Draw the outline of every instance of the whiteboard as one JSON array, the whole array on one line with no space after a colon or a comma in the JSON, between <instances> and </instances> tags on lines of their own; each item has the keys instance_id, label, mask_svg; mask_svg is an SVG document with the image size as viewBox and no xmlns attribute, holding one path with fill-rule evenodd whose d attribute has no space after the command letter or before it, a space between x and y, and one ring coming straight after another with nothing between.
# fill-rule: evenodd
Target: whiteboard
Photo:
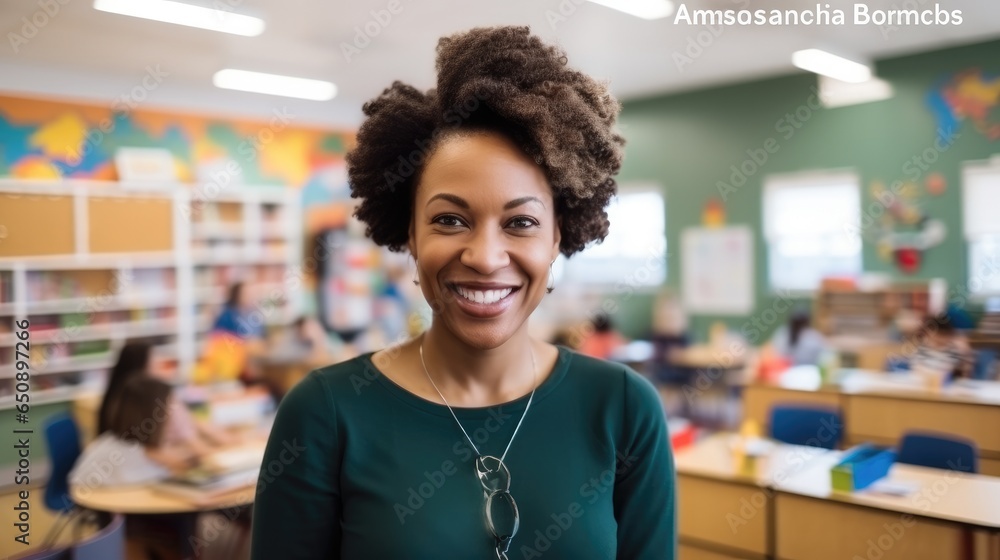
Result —
<instances>
[{"instance_id":1,"label":"whiteboard","mask_svg":"<svg viewBox=\"0 0 1000 560\"><path fill-rule=\"evenodd\" d=\"M682 292L685 309L693 313L720 314L750 314L754 307L753 258L753 239L751 229L745 226L731 226L723 228L687 228L682 232L681 249Z\"/></svg>"}]
</instances>

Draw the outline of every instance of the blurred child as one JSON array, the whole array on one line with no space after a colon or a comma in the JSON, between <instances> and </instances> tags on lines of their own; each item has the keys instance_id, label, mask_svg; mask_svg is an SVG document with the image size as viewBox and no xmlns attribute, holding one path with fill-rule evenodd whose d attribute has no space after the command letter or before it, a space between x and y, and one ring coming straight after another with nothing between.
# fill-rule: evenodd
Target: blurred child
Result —
<instances>
[{"instance_id":1,"label":"blurred child","mask_svg":"<svg viewBox=\"0 0 1000 560\"><path fill-rule=\"evenodd\" d=\"M614 328L609 316L603 313L599 313L592 320L593 331L584 337L578 350L582 354L606 360L619 348L627 342Z\"/></svg>"},{"instance_id":2,"label":"blurred child","mask_svg":"<svg viewBox=\"0 0 1000 560\"><path fill-rule=\"evenodd\" d=\"M301 316L295 320L286 332L271 343L270 354L274 356L291 356L307 358L311 362L319 363L333 361L336 350L330 338L316 319L308 316Z\"/></svg>"},{"instance_id":3,"label":"blurred child","mask_svg":"<svg viewBox=\"0 0 1000 560\"><path fill-rule=\"evenodd\" d=\"M134 375L121 386L117 407L108 419L107 429L86 447L69 476L70 483L90 488L153 482L168 478L173 473L181 473L197 464L197 450L176 433L171 433L171 421L183 420L175 417L178 407L170 385L166 382L143 375Z\"/></svg>"},{"instance_id":4,"label":"blurred child","mask_svg":"<svg viewBox=\"0 0 1000 560\"><path fill-rule=\"evenodd\" d=\"M149 370L151 359L151 345L145 342L131 341L124 345L120 351L117 361L110 371L106 388L99 410L97 435L102 434L110 428L111 419L116 412L121 396L122 389L128 380Z\"/></svg>"},{"instance_id":5,"label":"blurred child","mask_svg":"<svg viewBox=\"0 0 1000 560\"><path fill-rule=\"evenodd\" d=\"M911 359L910 369L915 370L921 367L937 370L946 370L952 378L961 377L970 377L973 369L974 355L964 334L957 330L947 315L942 314L925 320L918 335L918 342L916 351Z\"/></svg>"},{"instance_id":6,"label":"blurred child","mask_svg":"<svg viewBox=\"0 0 1000 560\"><path fill-rule=\"evenodd\" d=\"M775 333L771 340L773 348L777 355L787 360L793 365L818 365L821 357L826 347L825 339L820 332L811 327L810 315L806 311L800 310L793 313L787 325L780 327Z\"/></svg>"}]
</instances>

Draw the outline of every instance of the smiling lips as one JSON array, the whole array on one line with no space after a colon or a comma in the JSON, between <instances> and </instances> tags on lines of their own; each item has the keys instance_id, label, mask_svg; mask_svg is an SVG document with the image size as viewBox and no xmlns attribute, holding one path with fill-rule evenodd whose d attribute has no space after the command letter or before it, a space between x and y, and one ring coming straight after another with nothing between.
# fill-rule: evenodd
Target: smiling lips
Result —
<instances>
[{"instance_id":1,"label":"smiling lips","mask_svg":"<svg viewBox=\"0 0 1000 560\"><path fill-rule=\"evenodd\" d=\"M482 318L494 317L504 312L512 300L511 295L519 290L520 286L500 285L484 285L480 286L452 284L451 288L459 296L455 301L461 309L474 316Z\"/></svg>"}]
</instances>

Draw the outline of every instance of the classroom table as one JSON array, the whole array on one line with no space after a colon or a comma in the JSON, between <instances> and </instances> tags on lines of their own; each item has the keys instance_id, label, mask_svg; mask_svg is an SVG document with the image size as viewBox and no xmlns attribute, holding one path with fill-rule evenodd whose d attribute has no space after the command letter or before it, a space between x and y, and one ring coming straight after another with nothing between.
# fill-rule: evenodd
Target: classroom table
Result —
<instances>
[{"instance_id":1,"label":"classroom table","mask_svg":"<svg viewBox=\"0 0 1000 560\"><path fill-rule=\"evenodd\" d=\"M823 405L840 408L844 419L845 445L849 446L868 441L888 446L896 445L906 431L934 431L952 434L972 440L979 449L979 473L1000 476L1000 401L1000 381L959 380L938 390L928 389L918 377L904 373L883 373L860 370L841 370L834 383L822 383L815 367L794 368L774 382L756 382L747 384L743 391L743 418L754 420L767 429L771 407L780 403L797 403Z\"/></svg>"},{"instance_id":2,"label":"classroom table","mask_svg":"<svg viewBox=\"0 0 1000 560\"><path fill-rule=\"evenodd\" d=\"M253 503L256 486L255 482L234 488L224 494L201 500L188 500L160 489L156 483L138 485L122 486L92 487L86 484L78 485L70 484L70 497L74 502L83 507L103 512L127 514L166 514L193 513L223 509L246 505ZM221 450L216 455L219 464L230 456L242 460L240 456L249 453L263 457L266 440L258 438L253 438L239 445Z\"/></svg>"},{"instance_id":3,"label":"classroom table","mask_svg":"<svg viewBox=\"0 0 1000 560\"><path fill-rule=\"evenodd\" d=\"M1000 478L901 464L894 464L885 480L903 487L899 496L870 489L852 493L838 493L831 490L830 468L841 459L843 452L831 452L818 457L803 469L775 485L775 557L784 560L835 560L876 557L885 560L1000 559Z\"/></svg>"},{"instance_id":4,"label":"classroom table","mask_svg":"<svg viewBox=\"0 0 1000 560\"><path fill-rule=\"evenodd\" d=\"M733 453L732 446L739 438L730 433L717 433L678 451L675 456L678 484L678 525L682 560L725 558L759 559L768 557L772 548L771 526L774 513L773 493L770 489L776 482L787 478L830 451L818 448L792 445L764 443L763 455L755 459L743 460Z\"/></svg>"},{"instance_id":5,"label":"classroom table","mask_svg":"<svg viewBox=\"0 0 1000 560\"><path fill-rule=\"evenodd\" d=\"M760 457L746 462L733 452L733 444L741 439L730 433L718 433L676 452L675 458L678 482L678 522L681 560L765 559L798 560L855 560L855 555L863 559L896 560L1000 559L1000 478L896 464L887 479L899 484L912 485L913 494L893 497L869 491L851 494L837 494L830 491L830 469L844 452L782 444L763 445Z\"/></svg>"}]
</instances>

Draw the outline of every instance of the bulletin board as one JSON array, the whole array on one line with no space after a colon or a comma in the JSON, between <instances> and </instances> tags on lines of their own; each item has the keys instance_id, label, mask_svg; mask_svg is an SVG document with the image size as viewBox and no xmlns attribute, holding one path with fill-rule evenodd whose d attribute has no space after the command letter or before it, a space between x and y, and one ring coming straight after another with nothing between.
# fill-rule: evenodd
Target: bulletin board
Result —
<instances>
[{"instance_id":1,"label":"bulletin board","mask_svg":"<svg viewBox=\"0 0 1000 560\"><path fill-rule=\"evenodd\" d=\"M8 257L73 254L76 250L74 236L74 213L73 198L69 196L30 196L21 194L3 193L0 197L0 257Z\"/></svg>"},{"instance_id":2,"label":"bulletin board","mask_svg":"<svg viewBox=\"0 0 1000 560\"><path fill-rule=\"evenodd\" d=\"M753 237L750 228L745 226L732 226L723 228L687 228L682 232L681 247L682 295L686 310L692 313L744 315L751 313L754 307L754 266Z\"/></svg>"}]
</instances>

